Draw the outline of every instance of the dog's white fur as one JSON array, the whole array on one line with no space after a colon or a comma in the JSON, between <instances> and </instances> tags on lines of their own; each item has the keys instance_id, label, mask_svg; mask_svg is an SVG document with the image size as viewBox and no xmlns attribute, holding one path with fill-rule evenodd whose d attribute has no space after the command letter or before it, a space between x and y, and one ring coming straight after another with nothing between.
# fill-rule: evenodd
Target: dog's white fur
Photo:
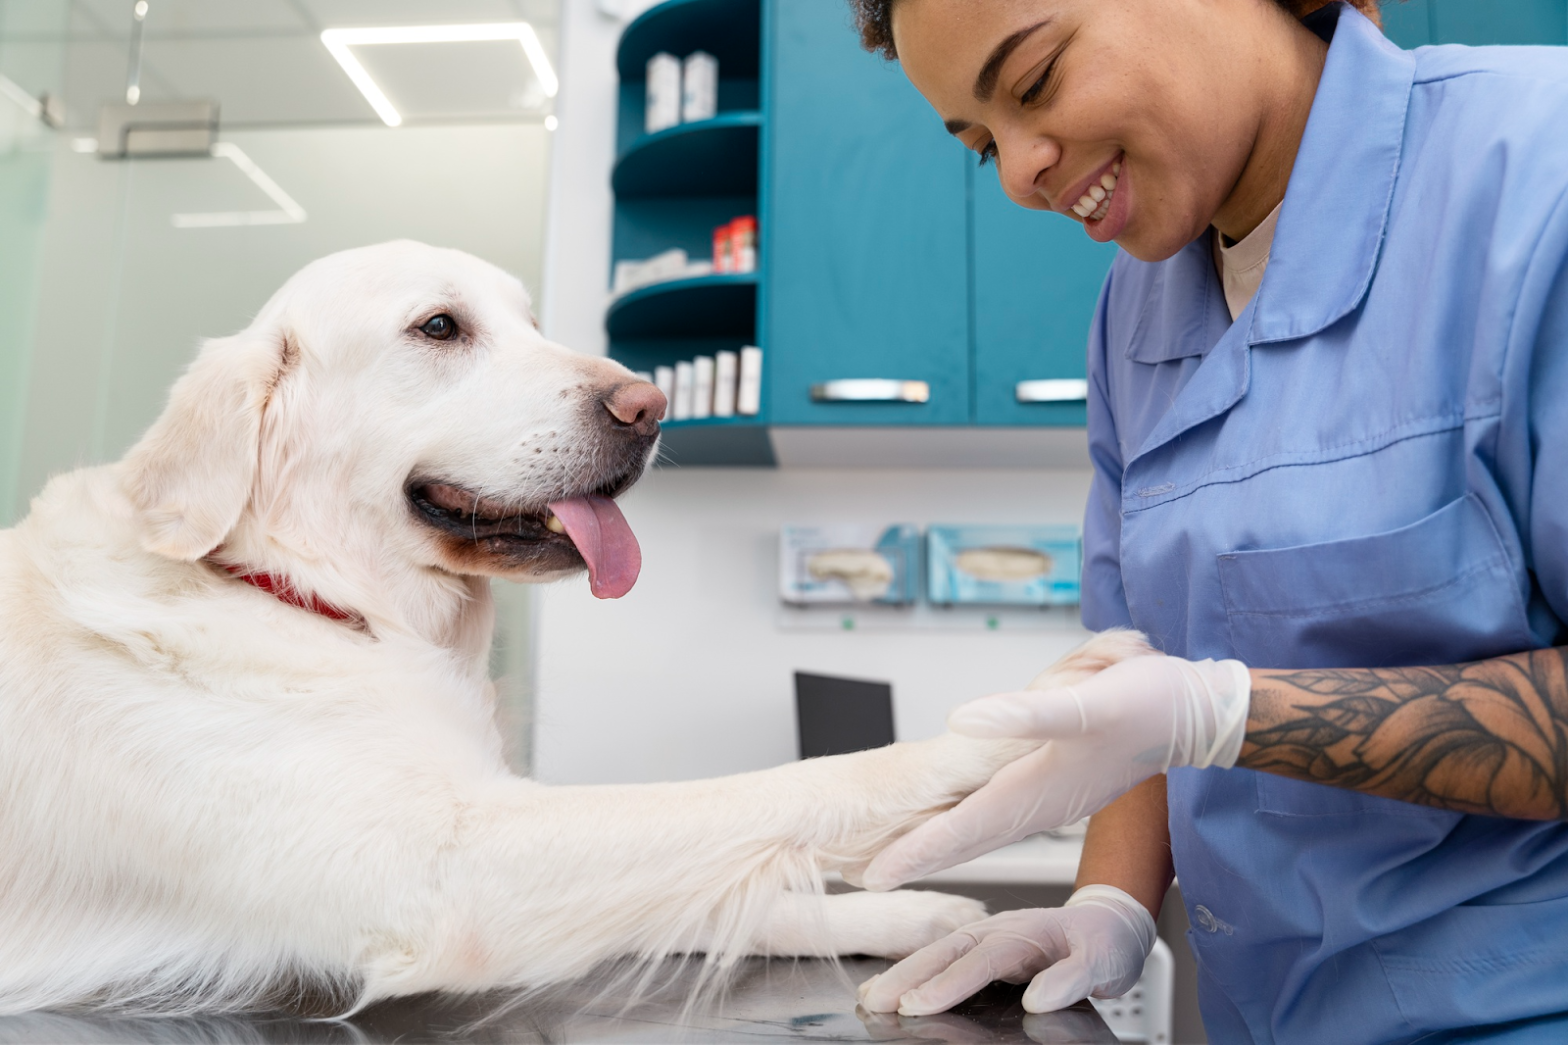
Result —
<instances>
[{"instance_id":1,"label":"dog's white fur","mask_svg":"<svg viewBox=\"0 0 1568 1045\"><path fill-rule=\"evenodd\" d=\"M604 470L610 453L591 422L593 396L633 380L617 363L574 355L537 334L522 286L495 268L460 253L401 242L335 255L299 272L240 335L207 343L145 438L118 464L56 477L0 547L0 1013L72 1005L185 1011L270 1005L288 984L328 984L354 1004L410 992L542 985L581 975L609 958L704 951L721 963L743 953L903 955L983 913L975 902L926 892L820 896L823 870L859 868L886 841L963 797L1019 752L1019 745L946 738L716 780L655 785L545 788L504 767L486 670L492 620L486 572L538 581L563 571L463 559L411 513L404 485L413 474L458 479L487 498L536 506ZM364 619L358 628L287 605L214 567L213 560L273 572ZM1099 640L1057 668L1066 679L1147 649L1126 634ZM421 341L416 327L435 311L457 315L465 339L445 346Z\"/></svg>"}]
</instances>

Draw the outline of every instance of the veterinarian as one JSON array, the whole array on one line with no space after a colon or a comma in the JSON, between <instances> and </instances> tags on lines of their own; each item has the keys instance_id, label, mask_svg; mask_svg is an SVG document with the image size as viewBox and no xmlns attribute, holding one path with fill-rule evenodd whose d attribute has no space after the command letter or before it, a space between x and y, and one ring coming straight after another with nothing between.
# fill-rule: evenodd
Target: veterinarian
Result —
<instances>
[{"instance_id":1,"label":"veterinarian","mask_svg":"<svg viewBox=\"0 0 1568 1045\"><path fill-rule=\"evenodd\" d=\"M1022 207L1055 210L1122 248L1105 283L1090 338L1088 434L1095 472L1085 528L1084 619L1089 628L1136 627L1166 656L1128 659L1072 689L992 696L958 709L950 723L962 733L1050 740L963 803L887 848L865 873L866 885L883 889L1093 812L1075 896L1061 909L1003 913L921 951L863 988L867 1008L918 1015L948 1008L994 977L1030 981L1024 1004L1036 1012L1127 990L1141 970L1174 869L1190 919L1203 1017L1213 1042L1568 1041L1568 945L1568 650L1568 487L1568 55L1562 48L1398 49L1380 33L1375 1L1304 5L1266 0L854 0L865 43L891 57Z\"/></svg>"}]
</instances>

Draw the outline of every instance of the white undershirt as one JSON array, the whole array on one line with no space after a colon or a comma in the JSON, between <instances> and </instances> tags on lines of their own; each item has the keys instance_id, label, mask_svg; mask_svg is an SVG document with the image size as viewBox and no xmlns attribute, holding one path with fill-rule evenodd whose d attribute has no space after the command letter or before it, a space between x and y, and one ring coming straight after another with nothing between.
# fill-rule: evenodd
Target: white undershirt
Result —
<instances>
[{"instance_id":1,"label":"white undershirt","mask_svg":"<svg viewBox=\"0 0 1568 1045\"><path fill-rule=\"evenodd\" d=\"M1240 241L1226 245L1224 236L1216 230L1213 237L1216 268L1220 276L1229 313L1233 321L1241 314L1258 290L1269 260L1277 220L1282 202L1250 233Z\"/></svg>"}]
</instances>

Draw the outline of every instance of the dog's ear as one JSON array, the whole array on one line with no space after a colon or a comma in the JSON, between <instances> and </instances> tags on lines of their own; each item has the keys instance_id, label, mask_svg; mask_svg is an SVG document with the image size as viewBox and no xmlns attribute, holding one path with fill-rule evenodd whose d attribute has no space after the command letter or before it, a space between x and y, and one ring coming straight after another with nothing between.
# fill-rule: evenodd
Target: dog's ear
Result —
<instances>
[{"instance_id":1,"label":"dog's ear","mask_svg":"<svg viewBox=\"0 0 1568 1045\"><path fill-rule=\"evenodd\" d=\"M144 521L143 545L152 552L191 562L215 549L236 525L249 499L258 467L263 414L277 386L297 358L297 352L285 331L259 325L232 337L208 341L184 375L174 384L165 410L122 461L125 488Z\"/></svg>"}]
</instances>

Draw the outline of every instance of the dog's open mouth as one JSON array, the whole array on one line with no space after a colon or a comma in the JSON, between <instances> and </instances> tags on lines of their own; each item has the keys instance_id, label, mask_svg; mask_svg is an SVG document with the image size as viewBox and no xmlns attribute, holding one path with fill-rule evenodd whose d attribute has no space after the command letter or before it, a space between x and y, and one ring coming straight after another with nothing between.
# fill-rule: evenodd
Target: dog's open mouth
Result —
<instances>
[{"instance_id":1,"label":"dog's open mouth","mask_svg":"<svg viewBox=\"0 0 1568 1045\"><path fill-rule=\"evenodd\" d=\"M579 559L588 568L592 593L599 598L620 598L632 588L641 569L640 547L613 497L630 483L615 482L593 492L549 502L545 507L528 509L487 498L475 491L451 483L425 480L410 483L407 496L422 519L446 534L514 558L565 560L566 556Z\"/></svg>"}]
</instances>

